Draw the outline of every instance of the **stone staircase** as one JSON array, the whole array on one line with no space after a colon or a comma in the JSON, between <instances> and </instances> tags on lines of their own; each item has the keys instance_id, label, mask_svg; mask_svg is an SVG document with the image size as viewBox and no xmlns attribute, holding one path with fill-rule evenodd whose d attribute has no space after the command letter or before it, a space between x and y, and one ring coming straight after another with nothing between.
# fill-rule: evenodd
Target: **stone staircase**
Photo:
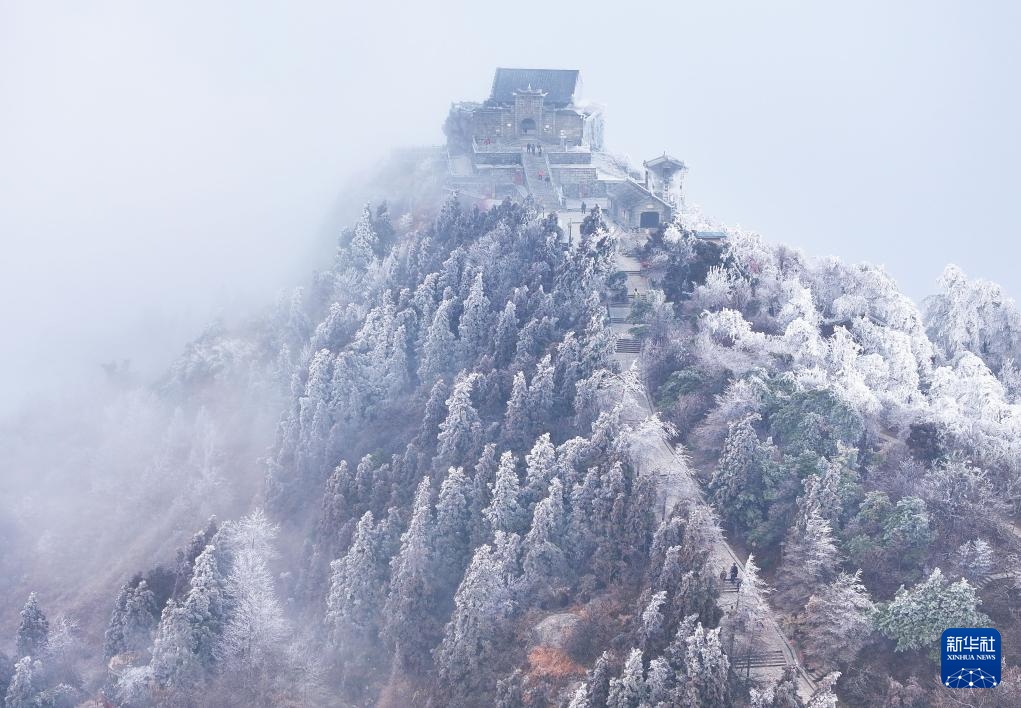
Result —
<instances>
[{"instance_id":1,"label":"stone staircase","mask_svg":"<svg viewBox=\"0 0 1021 708\"><path fill-rule=\"evenodd\" d=\"M521 156L525 174L526 185L533 198L540 204L548 210L557 210L560 206L559 199L552 182L541 179L541 174L550 175L546 156L532 153L523 152Z\"/></svg>"},{"instance_id":2,"label":"stone staircase","mask_svg":"<svg viewBox=\"0 0 1021 708\"><path fill-rule=\"evenodd\" d=\"M778 649L774 649L752 653L750 656L734 658L732 665L736 672L745 671L749 669L781 668L788 665L787 657L783 651Z\"/></svg>"},{"instance_id":3,"label":"stone staircase","mask_svg":"<svg viewBox=\"0 0 1021 708\"><path fill-rule=\"evenodd\" d=\"M621 337L616 340L615 352L623 354L639 354L641 351L641 341L637 339L629 337Z\"/></svg>"}]
</instances>

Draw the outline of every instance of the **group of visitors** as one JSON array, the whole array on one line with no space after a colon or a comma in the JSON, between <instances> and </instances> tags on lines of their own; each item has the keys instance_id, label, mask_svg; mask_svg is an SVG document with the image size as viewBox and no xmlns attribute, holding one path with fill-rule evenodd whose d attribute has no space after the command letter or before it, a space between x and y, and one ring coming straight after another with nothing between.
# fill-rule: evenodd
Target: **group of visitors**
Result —
<instances>
[{"instance_id":1,"label":"group of visitors","mask_svg":"<svg viewBox=\"0 0 1021 708\"><path fill-rule=\"evenodd\" d=\"M527 143L526 146L526 151L531 154L542 154L542 148L541 144L537 144Z\"/></svg>"}]
</instances>

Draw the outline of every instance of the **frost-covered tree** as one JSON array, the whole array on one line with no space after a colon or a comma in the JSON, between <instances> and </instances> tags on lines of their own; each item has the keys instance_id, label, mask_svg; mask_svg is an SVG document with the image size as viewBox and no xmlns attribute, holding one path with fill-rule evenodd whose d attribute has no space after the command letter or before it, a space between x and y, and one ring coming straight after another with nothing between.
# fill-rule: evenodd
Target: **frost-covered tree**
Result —
<instances>
[{"instance_id":1,"label":"frost-covered tree","mask_svg":"<svg viewBox=\"0 0 1021 708\"><path fill-rule=\"evenodd\" d=\"M556 473L555 466L556 451L550 441L549 433L543 433L535 442L530 453L526 455L525 483L521 491L521 503L531 511L539 499L543 496Z\"/></svg>"},{"instance_id":2,"label":"frost-covered tree","mask_svg":"<svg viewBox=\"0 0 1021 708\"><path fill-rule=\"evenodd\" d=\"M508 365L512 359L516 350L518 337L517 307L512 300L508 300L498 319L496 324L493 343L494 351L494 365L501 367Z\"/></svg>"},{"instance_id":3,"label":"frost-covered tree","mask_svg":"<svg viewBox=\"0 0 1021 708\"><path fill-rule=\"evenodd\" d=\"M493 546L485 545L478 548L456 594L454 612L445 630L443 641L434 654L441 678L457 695L469 695L479 688L485 673L483 668L497 656L504 645L516 607L514 596L519 574L518 566L519 542L518 536L497 531Z\"/></svg>"},{"instance_id":4,"label":"frost-covered tree","mask_svg":"<svg viewBox=\"0 0 1021 708\"><path fill-rule=\"evenodd\" d=\"M876 616L876 627L886 636L896 642L896 651L923 649L934 651L939 638L946 627L967 627L984 626L989 619L978 610L980 601L975 590L965 578L949 584L937 567L927 579L910 589L900 588L892 601L881 606Z\"/></svg>"},{"instance_id":5,"label":"frost-covered tree","mask_svg":"<svg viewBox=\"0 0 1021 708\"><path fill-rule=\"evenodd\" d=\"M673 677L671 669L666 659L662 657L656 657L649 664L645 679L645 698L643 704L654 708L665 707L669 705L673 683Z\"/></svg>"},{"instance_id":6,"label":"frost-covered tree","mask_svg":"<svg viewBox=\"0 0 1021 708\"><path fill-rule=\"evenodd\" d=\"M728 679L730 662L721 645L719 628L706 631L700 623L695 626L693 634L686 640L687 647L685 658L685 680L679 683L677 690L677 705L691 706L693 708L713 708L729 704L729 684Z\"/></svg>"},{"instance_id":7,"label":"frost-covered tree","mask_svg":"<svg viewBox=\"0 0 1021 708\"><path fill-rule=\"evenodd\" d=\"M34 708L40 704L35 700L36 695L40 688L36 684L41 676L43 669L41 662L35 660L30 656L26 655L17 661L15 665L13 675L7 689L4 701L4 708Z\"/></svg>"},{"instance_id":8,"label":"frost-covered tree","mask_svg":"<svg viewBox=\"0 0 1021 708\"><path fill-rule=\"evenodd\" d=\"M995 554L991 545L985 540L980 538L966 542L959 547L956 553L956 563L962 574L969 580L973 582L980 580L990 573L994 566Z\"/></svg>"},{"instance_id":9,"label":"frost-covered tree","mask_svg":"<svg viewBox=\"0 0 1021 708\"><path fill-rule=\"evenodd\" d=\"M802 608L817 588L830 581L835 574L839 559L829 523L819 514L818 509L811 509L804 518L792 526L785 546L783 559L778 576L778 584L780 588L779 599L785 606L796 611Z\"/></svg>"},{"instance_id":10,"label":"frost-covered tree","mask_svg":"<svg viewBox=\"0 0 1021 708\"><path fill-rule=\"evenodd\" d=\"M754 650L768 619L769 613L766 598L769 589L759 576L759 570L750 554L745 563L735 609L724 617L723 626L727 635L731 657L747 658Z\"/></svg>"},{"instance_id":11,"label":"frost-covered tree","mask_svg":"<svg viewBox=\"0 0 1021 708\"><path fill-rule=\"evenodd\" d=\"M664 589L654 594L646 605L641 616L641 624L639 632L639 637L643 653L653 654L665 644L666 620L662 609L667 599L667 593Z\"/></svg>"},{"instance_id":12,"label":"frost-covered tree","mask_svg":"<svg viewBox=\"0 0 1021 708\"><path fill-rule=\"evenodd\" d=\"M532 430L539 431L549 427L554 403L554 376L555 372L551 357L547 354L538 364L528 388L527 403L529 416L532 422Z\"/></svg>"},{"instance_id":13,"label":"frost-covered tree","mask_svg":"<svg viewBox=\"0 0 1021 708\"><path fill-rule=\"evenodd\" d=\"M460 354L460 359L466 366L472 364L478 357L489 349L492 335L491 328L490 302L485 293L482 271L474 279L468 296L465 301L458 328L458 350Z\"/></svg>"},{"instance_id":14,"label":"frost-covered tree","mask_svg":"<svg viewBox=\"0 0 1021 708\"><path fill-rule=\"evenodd\" d=\"M391 583L385 606L385 635L392 646L397 665L403 669L418 670L426 668L420 664L428 658L428 652L438 639L439 628L432 616L435 601L434 592L437 579L433 576L435 528L432 516L430 479L424 476L418 487L412 509L412 516L408 527L401 537L400 551L391 562Z\"/></svg>"},{"instance_id":15,"label":"frost-covered tree","mask_svg":"<svg viewBox=\"0 0 1021 708\"><path fill-rule=\"evenodd\" d=\"M105 634L105 651L108 658L125 651L140 651L149 647L159 616L155 595L141 576L137 577L122 587L117 599L115 608Z\"/></svg>"},{"instance_id":16,"label":"frost-covered tree","mask_svg":"<svg viewBox=\"0 0 1021 708\"><path fill-rule=\"evenodd\" d=\"M471 539L472 485L461 467L450 468L440 488L435 510L435 539L433 543L436 555L436 582L442 604L447 606L471 558L472 550Z\"/></svg>"},{"instance_id":17,"label":"frost-covered tree","mask_svg":"<svg viewBox=\"0 0 1021 708\"><path fill-rule=\"evenodd\" d=\"M455 350L456 340L451 327L451 320L455 303L452 296L443 300L436 310L431 323L425 333L425 338L421 348L422 352L418 374L420 381L427 386L432 386L433 382L448 375L451 370L452 354Z\"/></svg>"},{"instance_id":18,"label":"frost-covered tree","mask_svg":"<svg viewBox=\"0 0 1021 708\"><path fill-rule=\"evenodd\" d=\"M638 708L645 696L644 673L644 668L641 650L636 648L631 650L620 676L611 680L607 704L608 708Z\"/></svg>"},{"instance_id":19,"label":"frost-covered tree","mask_svg":"<svg viewBox=\"0 0 1021 708\"><path fill-rule=\"evenodd\" d=\"M352 544L345 556L331 563L330 592L327 605L327 621L332 629L332 643L341 649L343 655L353 661L376 649L379 635L381 614L384 606L389 557L384 521L376 524L370 510L359 520Z\"/></svg>"},{"instance_id":20,"label":"frost-covered tree","mask_svg":"<svg viewBox=\"0 0 1021 708\"><path fill-rule=\"evenodd\" d=\"M254 680L265 679L264 674L273 655L281 649L280 645L287 635L288 627L267 563L267 557L255 547L242 547L235 555L231 570L226 579L225 592L230 604L230 613L224 625L219 654L226 665Z\"/></svg>"},{"instance_id":21,"label":"frost-covered tree","mask_svg":"<svg viewBox=\"0 0 1021 708\"><path fill-rule=\"evenodd\" d=\"M436 466L441 469L462 464L467 461L476 459L481 450L482 440L482 427L479 415L471 401L471 394L475 383L478 379L478 374L470 374L466 375L462 373L455 382L453 390L446 402L447 417L439 427Z\"/></svg>"},{"instance_id":22,"label":"frost-covered tree","mask_svg":"<svg viewBox=\"0 0 1021 708\"><path fill-rule=\"evenodd\" d=\"M800 626L804 636L803 643L806 655L813 664L829 669L851 663L868 640L873 630L874 606L865 587L861 582L861 571L851 575L842 573L833 581L814 594L808 601Z\"/></svg>"},{"instance_id":23,"label":"frost-covered tree","mask_svg":"<svg viewBox=\"0 0 1021 708\"><path fill-rule=\"evenodd\" d=\"M40 655L46 647L49 634L49 622L45 614L40 607L37 595L33 592L29 597L20 613L20 622L16 636L16 651L20 657L31 656L36 657Z\"/></svg>"},{"instance_id":24,"label":"frost-covered tree","mask_svg":"<svg viewBox=\"0 0 1021 708\"><path fill-rule=\"evenodd\" d=\"M516 448L523 448L532 430L530 412L528 406L528 389L524 372L518 371L513 378L511 395L507 405L504 423L502 430L504 442Z\"/></svg>"},{"instance_id":25,"label":"frost-covered tree","mask_svg":"<svg viewBox=\"0 0 1021 708\"><path fill-rule=\"evenodd\" d=\"M536 590L549 586L564 576L567 571L566 554L562 547L566 522L563 493L563 486L559 479L554 478L549 486L548 495L535 506L531 527L524 539L522 564L524 575L523 582L525 587Z\"/></svg>"},{"instance_id":26,"label":"frost-covered tree","mask_svg":"<svg viewBox=\"0 0 1021 708\"><path fill-rule=\"evenodd\" d=\"M803 708L797 692L797 674L795 668L787 665L783 670L780 676L772 683L762 690L753 687L750 691L750 708Z\"/></svg>"},{"instance_id":27,"label":"frost-covered tree","mask_svg":"<svg viewBox=\"0 0 1021 708\"><path fill-rule=\"evenodd\" d=\"M355 226L348 249L348 265L363 271L371 265L375 259L375 251L377 244L377 235L373 228L373 221L370 207L367 203L363 209L362 213Z\"/></svg>"},{"instance_id":28,"label":"frost-covered tree","mask_svg":"<svg viewBox=\"0 0 1021 708\"><path fill-rule=\"evenodd\" d=\"M752 414L732 424L709 487L717 508L725 523L737 529L756 529L763 524L765 516L763 498L772 484L772 478L776 475L775 452L771 445L760 441L753 426L758 417Z\"/></svg>"},{"instance_id":29,"label":"frost-covered tree","mask_svg":"<svg viewBox=\"0 0 1021 708\"><path fill-rule=\"evenodd\" d=\"M516 467L517 461L511 452L507 451L502 454L496 473L496 478L491 493L491 502L483 513L493 531L501 531L512 533L520 530L525 522L525 512L520 503L520 484Z\"/></svg>"}]
</instances>

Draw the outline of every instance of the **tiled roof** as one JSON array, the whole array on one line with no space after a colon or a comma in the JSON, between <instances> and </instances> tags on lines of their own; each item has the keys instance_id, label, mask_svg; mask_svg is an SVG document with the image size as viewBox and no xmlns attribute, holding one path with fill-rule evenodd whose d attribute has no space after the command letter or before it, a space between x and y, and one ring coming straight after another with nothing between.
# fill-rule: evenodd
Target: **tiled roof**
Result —
<instances>
[{"instance_id":1,"label":"tiled roof","mask_svg":"<svg viewBox=\"0 0 1021 708\"><path fill-rule=\"evenodd\" d=\"M497 68L494 78L490 100L499 103L513 103L515 91L529 88L547 91L546 103L555 106L565 106L571 103L578 80L579 70L524 69Z\"/></svg>"}]
</instances>

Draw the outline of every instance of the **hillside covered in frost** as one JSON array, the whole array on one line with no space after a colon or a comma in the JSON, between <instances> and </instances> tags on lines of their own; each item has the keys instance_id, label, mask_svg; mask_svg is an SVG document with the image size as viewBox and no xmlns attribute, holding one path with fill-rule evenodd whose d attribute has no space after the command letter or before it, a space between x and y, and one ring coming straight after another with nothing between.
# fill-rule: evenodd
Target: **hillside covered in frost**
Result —
<instances>
[{"instance_id":1,"label":"hillside covered in frost","mask_svg":"<svg viewBox=\"0 0 1021 708\"><path fill-rule=\"evenodd\" d=\"M932 657L944 627L996 626L1007 643L1021 639L1016 619L1021 473L1021 312L998 288L949 267L921 311L880 268L815 258L733 229L721 242L698 239L686 214L651 234L621 233L593 210L574 240L529 201L480 211L451 200L408 204L399 194L369 208L340 238L335 262L258 319L212 325L157 383L138 382L114 372L89 416L43 411L12 424L2 437L17 513L2 521L0 691L8 706L572 706L832 706L952 706ZM620 254L639 260L652 287L633 302L629 323L643 350L629 369L616 354L606 303L621 298ZM750 670L764 622L777 622L815 682L807 697L792 670L765 681ZM650 442L666 437L677 449L676 464L701 485L702 500L669 505L669 475L643 472ZM742 554L744 606L724 614L724 582L710 550L723 536ZM1021 673L1010 664L1001 686L978 701L1021 702ZM74 523L61 522L78 506L89 510Z\"/></svg>"}]
</instances>

